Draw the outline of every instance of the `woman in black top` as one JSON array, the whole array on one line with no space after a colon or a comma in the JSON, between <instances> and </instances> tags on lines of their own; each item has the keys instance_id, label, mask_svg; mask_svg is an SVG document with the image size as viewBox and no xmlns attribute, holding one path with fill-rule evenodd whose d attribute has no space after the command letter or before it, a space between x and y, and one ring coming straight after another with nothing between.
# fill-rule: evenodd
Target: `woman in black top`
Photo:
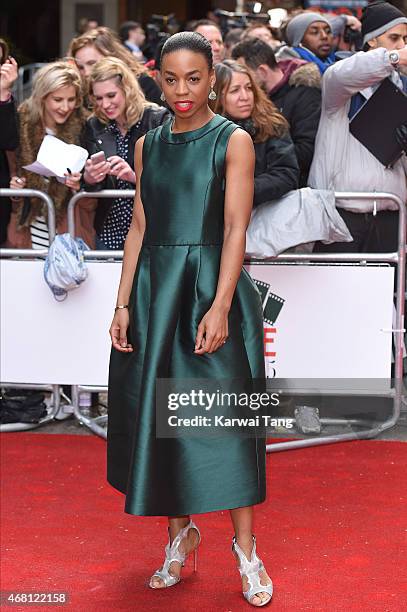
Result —
<instances>
[{"instance_id":1,"label":"woman in black top","mask_svg":"<svg viewBox=\"0 0 407 612\"><path fill-rule=\"evenodd\" d=\"M255 154L254 206L280 198L290 191L298 187L299 177L299 168L293 143L290 136L288 123L256 83L249 70L236 62L227 60L215 66L216 78L215 91L217 95L216 101L213 105L213 110L231 119L250 134L254 142Z\"/></svg>"},{"instance_id":2,"label":"woman in black top","mask_svg":"<svg viewBox=\"0 0 407 612\"><path fill-rule=\"evenodd\" d=\"M104 151L105 161L94 162L90 159L86 162L84 177L85 189L134 189L136 181L134 170L134 147L137 140L149 130L162 124L170 114L168 110L146 101L143 93L130 69L121 60L114 58L104 58L95 65L89 77L89 87L90 99L94 108L94 115L88 119L84 135L85 145L90 155ZM106 249L122 249L131 221L133 206L133 198L118 198L114 200L100 200L97 209L95 223L97 238L97 248Z\"/></svg>"},{"instance_id":3,"label":"woman in black top","mask_svg":"<svg viewBox=\"0 0 407 612\"><path fill-rule=\"evenodd\" d=\"M0 123L2 127L0 134L0 188L5 188L9 187L10 179L10 173L9 162L6 154L6 150L15 150L18 145L17 116L14 100L12 96L11 89L18 76L18 67L16 61L8 56L8 48L6 42L0 39ZM7 238L7 227L9 223L11 210L11 203L9 198L0 197L0 245L4 244Z\"/></svg>"}]
</instances>

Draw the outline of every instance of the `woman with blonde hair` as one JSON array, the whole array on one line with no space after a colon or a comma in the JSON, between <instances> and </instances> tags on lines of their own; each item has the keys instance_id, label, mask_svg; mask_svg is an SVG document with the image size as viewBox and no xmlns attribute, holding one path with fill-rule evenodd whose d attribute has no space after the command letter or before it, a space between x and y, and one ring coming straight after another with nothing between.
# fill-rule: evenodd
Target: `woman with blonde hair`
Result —
<instances>
[{"instance_id":1,"label":"woman with blonde hair","mask_svg":"<svg viewBox=\"0 0 407 612\"><path fill-rule=\"evenodd\" d=\"M280 198L289 191L297 188L299 179L299 168L293 143L290 136L288 123L256 83L250 71L245 67L232 60L227 60L215 66L216 78L215 91L217 95L216 100L211 103L212 110L228 118L248 132L252 138L255 150L254 206Z\"/></svg>"},{"instance_id":2,"label":"woman with blonde hair","mask_svg":"<svg viewBox=\"0 0 407 612\"><path fill-rule=\"evenodd\" d=\"M87 122L85 130L85 145L91 156L99 152L99 159L88 159L85 168L84 179L86 189L133 189L136 182L134 170L134 149L136 141L149 130L162 124L169 116L169 111L146 100L131 68L118 58L106 57L95 64L88 78L89 93L94 112ZM106 249L122 249L125 241L132 217L133 199L125 198L118 198L114 200L100 200L96 213L95 226L97 237L97 248Z\"/></svg>"},{"instance_id":3,"label":"woman with blonde hair","mask_svg":"<svg viewBox=\"0 0 407 612\"><path fill-rule=\"evenodd\" d=\"M82 106L81 79L77 69L64 61L57 61L42 67L36 74L31 96L18 107L19 133L19 145L16 152L10 187L16 189L26 188L39 190L48 194L54 202L58 233L67 232L67 205L74 192L80 189L80 173L65 173L65 184L61 183L54 177L47 178L38 174L26 171L23 167L34 162L46 134L52 135L69 144L79 145L86 119L86 114ZM46 208L42 200L35 198L13 198L13 210L9 229L7 246L41 248L46 248L49 244ZM76 232L89 246L93 246L94 237L93 222L95 202L82 200L76 210Z\"/></svg>"},{"instance_id":4,"label":"woman with blonde hair","mask_svg":"<svg viewBox=\"0 0 407 612\"><path fill-rule=\"evenodd\" d=\"M68 50L68 55L74 59L84 81L87 80L94 65L101 59L105 57L113 57L122 60L132 71L145 95L146 99L160 105L161 103L160 97L161 91L154 79L150 77L144 67L128 49L124 47L117 35L110 28L104 27L99 27L73 39L70 44Z\"/></svg>"}]
</instances>

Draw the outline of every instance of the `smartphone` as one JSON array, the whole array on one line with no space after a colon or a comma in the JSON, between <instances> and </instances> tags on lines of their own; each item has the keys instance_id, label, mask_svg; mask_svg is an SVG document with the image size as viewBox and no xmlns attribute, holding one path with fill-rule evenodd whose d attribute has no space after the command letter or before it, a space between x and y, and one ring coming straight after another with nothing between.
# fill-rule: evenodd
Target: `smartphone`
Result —
<instances>
[{"instance_id":1,"label":"smartphone","mask_svg":"<svg viewBox=\"0 0 407 612\"><path fill-rule=\"evenodd\" d=\"M92 163L98 164L97 163L105 162L106 161L106 157L104 151L100 151L90 156L91 161L92 159Z\"/></svg>"}]
</instances>

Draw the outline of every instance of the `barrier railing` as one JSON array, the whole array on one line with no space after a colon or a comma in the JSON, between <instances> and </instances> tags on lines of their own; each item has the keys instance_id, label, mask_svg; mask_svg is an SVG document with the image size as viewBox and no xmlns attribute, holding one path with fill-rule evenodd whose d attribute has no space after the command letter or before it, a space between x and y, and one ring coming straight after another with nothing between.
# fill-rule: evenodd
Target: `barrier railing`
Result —
<instances>
[{"instance_id":1,"label":"barrier railing","mask_svg":"<svg viewBox=\"0 0 407 612\"><path fill-rule=\"evenodd\" d=\"M41 68L47 64L44 63L32 63L20 67L18 71L18 77L15 89L18 104L20 104L27 98L31 95L32 91L33 79L37 71Z\"/></svg>"},{"instance_id":2,"label":"barrier railing","mask_svg":"<svg viewBox=\"0 0 407 612\"><path fill-rule=\"evenodd\" d=\"M267 446L268 452L275 452L286 449L317 445L355 439L370 438L395 425L400 415L403 389L403 352L404 310L406 255L406 209L399 197L389 193L379 193L337 192L334 197L342 199L357 199L370 201L389 200L395 202L399 209L398 250L394 253L351 253L329 254L318 253L304 254L282 254L268 261L250 260L250 264L259 265L282 262L305 263L331 262L340 263L358 262L363 265L368 262L378 262L396 264L397 272L396 314L394 333L395 355L395 385L391 395L393 399L393 413L390 419L373 428L362 431L272 444ZM99 387L72 385L72 402L75 417L99 436L106 437L106 431L103 425L106 421L106 417L91 418L81 413L79 405L79 396L82 391L106 392L106 387ZM71 234L75 236L74 210L77 203L82 198L91 196L97 198L134 197L134 190L106 190L98 192L80 192L74 195L68 204L68 228ZM0 249L0 257L19 257L23 258L44 255L43 251L20 249ZM107 260L123 258L123 251L89 251L85 253L85 259ZM29 190L0 190L0 195L37 195L42 192L33 192ZM345 424L353 421L341 420Z\"/></svg>"},{"instance_id":3,"label":"barrier railing","mask_svg":"<svg viewBox=\"0 0 407 612\"><path fill-rule=\"evenodd\" d=\"M75 229L74 210L77 203L80 199L87 197L92 197L100 199L109 199L117 197L126 198L134 198L135 194L135 190L103 190L92 192L80 191L73 196L70 201L67 208L67 216L68 232L75 238Z\"/></svg>"},{"instance_id":4,"label":"barrier railing","mask_svg":"<svg viewBox=\"0 0 407 612\"><path fill-rule=\"evenodd\" d=\"M45 391L52 392L52 400L50 412L36 424L14 423L1 425L0 429L2 432L9 431L20 431L35 428L53 420L60 407L60 396L59 385L27 385L23 383L19 383L17 387L25 389L35 389L41 391ZM37 190L27 189L18 189L0 188L0 197L36 197L43 200L47 206L49 239L50 244L55 237L56 231L56 221L54 205L52 200L49 195ZM45 256L49 250L43 249L39 250L33 249L0 249L0 257L25 257L29 258ZM3 382L0 384L4 388L12 388L17 385Z\"/></svg>"},{"instance_id":5,"label":"barrier railing","mask_svg":"<svg viewBox=\"0 0 407 612\"><path fill-rule=\"evenodd\" d=\"M49 240L50 244L54 240L56 232L56 221L55 210L53 202L49 195L38 190L28 189L20 189L0 188L0 197L35 197L43 200L47 206L48 212L48 224ZM12 249L15 251L34 251L31 249ZM3 249L0 251L7 250L9 249ZM38 250L34 250L36 254Z\"/></svg>"},{"instance_id":6,"label":"barrier railing","mask_svg":"<svg viewBox=\"0 0 407 612\"><path fill-rule=\"evenodd\" d=\"M379 262L397 264L396 324L393 330L395 341L395 387L393 393L393 412L392 417L376 427L362 431L287 442L267 445L267 452L275 452L288 449L325 444L348 440L374 437L386 429L393 427L399 419L402 399L403 383L403 348L404 318L405 277L406 265L406 232L407 218L405 206L397 195L384 192L361 193L357 192L335 192L335 199L357 199L366 201L391 200L399 207L398 246L398 251L394 253L351 253L329 254L318 253L306 254L282 254L272 259L273 264L282 261L298 263L323 262L333 262L337 263L358 262L362 264L369 262ZM80 199L90 194L81 192L74 195L68 206L68 227L71 234L75 236L74 213L75 206ZM85 254L87 259L113 259L120 259L123 255L123 251L90 251ZM106 190L94 193L94 197L109 198L121 196L128 197L134 197L134 190L125 191ZM102 417L98 420L96 433L100 434L101 424L107 417ZM89 388L77 386L72 395L79 395L81 391ZM263 265L271 261L250 260L252 264ZM352 420L342 419L343 423L352 424Z\"/></svg>"},{"instance_id":7,"label":"barrier railing","mask_svg":"<svg viewBox=\"0 0 407 612\"><path fill-rule=\"evenodd\" d=\"M407 218L406 207L397 195L383 192L378 193L336 192L335 199L358 199L367 201L388 200L395 202L399 209L398 242L398 249L396 253L366 254L311 254L307 255L293 254L283 254L278 256L279 261L299 261L314 262L323 261L348 262L358 260L362 263L369 261L375 261L389 263L395 263L397 267L396 305L395 329L393 328L395 351L394 390L392 394L393 400L393 414L389 419L375 427L362 431L314 438L267 445L267 452L276 452L283 450L328 444L347 440L373 438L396 424L400 416L403 393L403 334L405 333L404 322L406 275L406 236Z\"/></svg>"}]
</instances>

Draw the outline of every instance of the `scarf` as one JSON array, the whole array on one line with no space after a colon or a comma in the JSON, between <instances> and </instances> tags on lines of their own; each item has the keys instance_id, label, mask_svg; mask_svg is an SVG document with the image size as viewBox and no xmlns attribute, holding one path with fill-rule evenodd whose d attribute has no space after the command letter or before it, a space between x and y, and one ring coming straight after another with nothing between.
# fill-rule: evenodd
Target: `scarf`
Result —
<instances>
[{"instance_id":1,"label":"scarf","mask_svg":"<svg viewBox=\"0 0 407 612\"><path fill-rule=\"evenodd\" d=\"M253 141L255 140L258 130L255 125L253 119L250 117L246 119L235 119L231 117L226 117L229 119L248 133L251 137Z\"/></svg>"},{"instance_id":2,"label":"scarf","mask_svg":"<svg viewBox=\"0 0 407 612\"><path fill-rule=\"evenodd\" d=\"M17 174L26 178L26 188L39 190L48 194L54 203L57 223L64 217L68 203L73 194L70 188L59 182L53 177L47 178L25 170L21 167L33 163L36 159L45 134L45 130L40 121L33 123L26 103L24 101L18 110L20 134L20 144L16 154L17 164ZM85 112L80 108L75 110L64 124L57 126L55 136L69 144L80 144L81 135L86 119ZM43 201L37 198L25 198L23 203L19 203L16 208L19 226L29 226L32 220L38 216L47 216L47 208Z\"/></svg>"},{"instance_id":3,"label":"scarf","mask_svg":"<svg viewBox=\"0 0 407 612\"><path fill-rule=\"evenodd\" d=\"M293 48L298 54L301 58L308 62L312 62L316 64L320 71L322 76L328 68L335 63L335 53L332 51L330 55L324 60L322 60L315 55L314 53L302 46L294 47Z\"/></svg>"}]
</instances>

